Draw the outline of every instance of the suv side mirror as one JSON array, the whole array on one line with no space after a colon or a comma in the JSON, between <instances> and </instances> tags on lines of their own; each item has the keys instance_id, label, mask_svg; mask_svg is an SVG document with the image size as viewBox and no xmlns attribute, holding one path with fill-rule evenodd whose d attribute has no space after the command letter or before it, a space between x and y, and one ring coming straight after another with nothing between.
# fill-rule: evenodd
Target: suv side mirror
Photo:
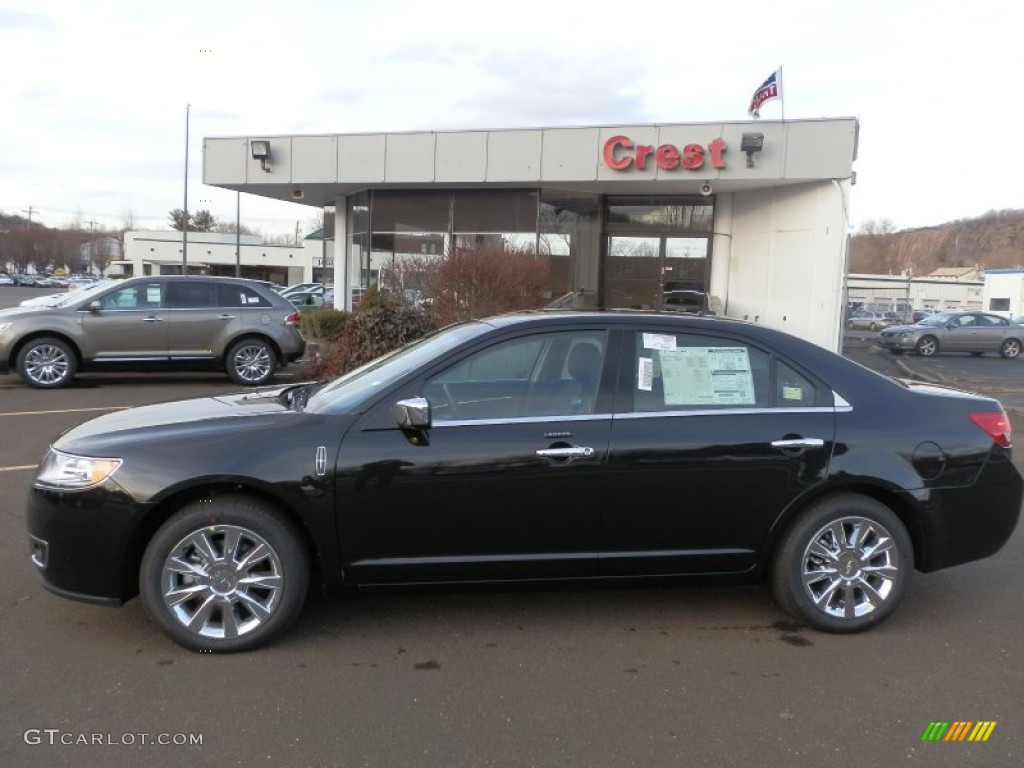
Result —
<instances>
[{"instance_id":1,"label":"suv side mirror","mask_svg":"<svg viewBox=\"0 0 1024 768\"><path fill-rule=\"evenodd\" d=\"M396 402L391 408L392 414L399 426L403 428L421 430L431 428L431 413L429 400L422 397L413 397Z\"/></svg>"}]
</instances>

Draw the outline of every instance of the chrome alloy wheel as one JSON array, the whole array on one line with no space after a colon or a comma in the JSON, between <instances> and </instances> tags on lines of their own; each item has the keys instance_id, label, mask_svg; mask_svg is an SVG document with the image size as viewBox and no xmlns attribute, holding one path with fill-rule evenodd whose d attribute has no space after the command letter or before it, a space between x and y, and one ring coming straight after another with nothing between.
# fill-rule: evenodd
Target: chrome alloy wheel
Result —
<instances>
[{"instance_id":1,"label":"chrome alloy wheel","mask_svg":"<svg viewBox=\"0 0 1024 768\"><path fill-rule=\"evenodd\" d=\"M811 538L802 555L802 581L805 592L817 609L828 616L844 619L866 616L881 607L889 597L901 576L899 552L892 535L880 524L867 518L850 516L834 520L817 531Z\"/></svg>"},{"instance_id":2,"label":"chrome alloy wheel","mask_svg":"<svg viewBox=\"0 0 1024 768\"><path fill-rule=\"evenodd\" d=\"M267 378L272 369L271 354L265 344L255 343L246 344L235 349L232 359L232 365L239 379L248 382L261 382Z\"/></svg>"},{"instance_id":3,"label":"chrome alloy wheel","mask_svg":"<svg viewBox=\"0 0 1024 768\"><path fill-rule=\"evenodd\" d=\"M231 525L212 525L192 532L173 547L163 564L161 586L164 603L176 621L188 632L203 638L234 639L253 631L270 619L280 602L284 580L281 559L264 538L243 527Z\"/></svg>"},{"instance_id":4,"label":"chrome alloy wheel","mask_svg":"<svg viewBox=\"0 0 1024 768\"><path fill-rule=\"evenodd\" d=\"M24 374L35 383L44 386L51 386L61 381L67 377L70 371L70 359L66 350L59 346L52 344L39 344L28 351L24 359Z\"/></svg>"}]
</instances>

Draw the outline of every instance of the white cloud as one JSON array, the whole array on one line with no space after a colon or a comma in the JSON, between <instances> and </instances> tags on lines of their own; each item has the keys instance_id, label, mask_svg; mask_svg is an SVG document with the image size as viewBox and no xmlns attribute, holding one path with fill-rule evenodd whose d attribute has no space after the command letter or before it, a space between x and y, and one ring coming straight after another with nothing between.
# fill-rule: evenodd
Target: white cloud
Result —
<instances>
[{"instance_id":1,"label":"white cloud","mask_svg":"<svg viewBox=\"0 0 1024 768\"><path fill-rule=\"evenodd\" d=\"M80 210L85 218L115 225L131 210L137 222L163 227L167 211L183 204L185 104L190 104L190 208L209 207L217 217L234 219L235 194L201 185L202 140L205 136L728 120L743 119L751 91L777 66L784 65L785 117L857 116L861 121L860 153L851 205L854 221L887 216L901 226L928 225L996 209L1024 207L1024 157L1015 145L1024 113L1019 84L1024 58L1018 37L1024 25L1024 4L982 0L968 4L946 0L799 0L769 4L744 0L723 5L659 0L624 5L560 0L522 0L505 6L459 0L350 2L346 1L190 0L161 4L119 0L9 0L0 11L0 105L0 211L18 212L32 206L46 223L62 223ZM311 208L244 197L243 217L267 232L289 231L316 212ZM779 102L765 106L765 118L779 116Z\"/></svg>"}]
</instances>

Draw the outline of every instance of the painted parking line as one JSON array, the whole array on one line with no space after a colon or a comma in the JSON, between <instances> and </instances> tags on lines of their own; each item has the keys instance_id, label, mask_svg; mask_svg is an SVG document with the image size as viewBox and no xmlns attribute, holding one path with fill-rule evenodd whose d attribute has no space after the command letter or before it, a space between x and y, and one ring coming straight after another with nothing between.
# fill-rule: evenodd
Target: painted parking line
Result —
<instances>
[{"instance_id":1,"label":"painted parking line","mask_svg":"<svg viewBox=\"0 0 1024 768\"><path fill-rule=\"evenodd\" d=\"M0 472L21 471L33 470L37 468L38 465L32 464L34 465L11 466L9 467L0 467Z\"/></svg>"},{"instance_id":2,"label":"painted parking line","mask_svg":"<svg viewBox=\"0 0 1024 768\"><path fill-rule=\"evenodd\" d=\"M106 407L95 407L57 410L37 411L7 412L0 412L0 417L9 416L46 415L84 412L120 410L131 408L133 406L110 406Z\"/></svg>"}]
</instances>

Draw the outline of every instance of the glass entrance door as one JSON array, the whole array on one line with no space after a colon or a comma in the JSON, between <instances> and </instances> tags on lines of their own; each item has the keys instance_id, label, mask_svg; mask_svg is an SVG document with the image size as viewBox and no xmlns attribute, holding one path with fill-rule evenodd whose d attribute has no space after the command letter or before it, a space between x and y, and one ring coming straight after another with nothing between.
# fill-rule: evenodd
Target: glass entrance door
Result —
<instances>
[{"instance_id":1,"label":"glass entrance door","mask_svg":"<svg viewBox=\"0 0 1024 768\"><path fill-rule=\"evenodd\" d=\"M605 287L605 304L610 308L622 308L693 312L707 309L708 251L709 238L705 237L610 235L608 239Z\"/></svg>"}]
</instances>

